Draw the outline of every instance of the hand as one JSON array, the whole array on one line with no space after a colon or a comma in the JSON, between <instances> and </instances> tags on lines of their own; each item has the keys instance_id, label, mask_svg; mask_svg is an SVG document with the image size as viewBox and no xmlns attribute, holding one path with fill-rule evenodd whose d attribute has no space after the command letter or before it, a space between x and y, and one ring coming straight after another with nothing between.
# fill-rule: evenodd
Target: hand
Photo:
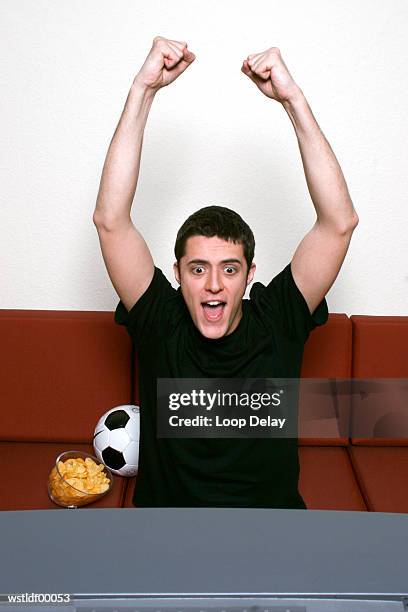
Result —
<instances>
[{"instance_id":1,"label":"hand","mask_svg":"<svg viewBox=\"0 0 408 612\"><path fill-rule=\"evenodd\" d=\"M194 60L196 56L187 49L187 43L167 39L160 36L155 36L152 47L141 69L135 78L135 81L155 91L173 82Z\"/></svg>"},{"instance_id":2,"label":"hand","mask_svg":"<svg viewBox=\"0 0 408 612\"><path fill-rule=\"evenodd\" d=\"M301 90L294 81L281 56L280 50L276 47L273 47L261 53L248 55L247 60L244 60L241 71L249 77L266 96L282 103L290 100L297 96Z\"/></svg>"}]
</instances>

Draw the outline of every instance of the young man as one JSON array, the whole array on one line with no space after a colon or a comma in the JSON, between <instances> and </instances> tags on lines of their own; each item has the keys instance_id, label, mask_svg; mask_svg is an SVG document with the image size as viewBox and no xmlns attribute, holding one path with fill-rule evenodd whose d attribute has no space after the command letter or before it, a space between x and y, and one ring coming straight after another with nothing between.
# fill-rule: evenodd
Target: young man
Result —
<instances>
[{"instance_id":1,"label":"young man","mask_svg":"<svg viewBox=\"0 0 408 612\"><path fill-rule=\"evenodd\" d=\"M358 220L337 160L317 124L302 92L291 76L277 48L248 56L241 69L266 96L281 103L290 117L297 136L309 191L317 214L317 221L300 243L291 261L266 287L260 283L253 284L249 300L242 300L246 288L254 276L254 238L251 230L238 214L224 207L208 206L191 215L179 230L176 242L174 272L180 287L176 291L154 263L146 243L131 221L130 212L137 183L144 129L151 104L158 90L175 80L195 59L185 43L156 36L148 57L135 78L119 123L109 148L103 171L94 217L108 274L120 298L115 317L116 322L126 326L138 352L141 431L139 472L133 501L136 506L204 506L306 508L298 490L299 463L296 439L253 438L183 439L157 438L156 385L159 378L299 378L304 342L313 328L326 322L328 314L325 296L338 274Z\"/></svg>"}]
</instances>

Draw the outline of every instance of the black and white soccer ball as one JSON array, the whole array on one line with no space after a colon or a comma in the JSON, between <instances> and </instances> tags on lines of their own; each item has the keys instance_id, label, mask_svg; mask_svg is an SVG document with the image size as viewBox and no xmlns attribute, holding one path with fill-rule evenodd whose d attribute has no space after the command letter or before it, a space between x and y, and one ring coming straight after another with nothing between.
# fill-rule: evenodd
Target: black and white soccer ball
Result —
<instances>
[{"instance_id":1,"label":"black and white soccer ball","mask_svg":"<svg viewBox=\"0 0 408 612\"><path fill-rule=\"evenodd\" d=\"M122 405L113 408L105 413L99 420L95 428L93 440L93 444L96 457L110 469L115 474L122 476L130 477L136 475L138 470L139 452L140 422L139 407L134 405Z\"/></svg>"}]
</instances>

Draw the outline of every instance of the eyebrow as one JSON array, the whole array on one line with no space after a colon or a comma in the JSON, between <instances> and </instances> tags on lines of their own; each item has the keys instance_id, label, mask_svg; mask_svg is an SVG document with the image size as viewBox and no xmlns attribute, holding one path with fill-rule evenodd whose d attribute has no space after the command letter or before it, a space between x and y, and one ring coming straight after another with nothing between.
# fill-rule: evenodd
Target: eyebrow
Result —
<instances>
[{"instance_id":1,"label":"eyebrow","mask_svg":"<svg viewBox=\"0 0 408 612\"><path fill-rule=\"evenodd\" d=\"M211 265L209 261L202 259L193 259L189 261L188 260L187 265L196 264L209 264ZM240 259L234 258L228 258L230 259L225 259L218 263L224 264L229 263L237 263L241 265L242 265L242 261Z\"/></svg>"}]
</instances>

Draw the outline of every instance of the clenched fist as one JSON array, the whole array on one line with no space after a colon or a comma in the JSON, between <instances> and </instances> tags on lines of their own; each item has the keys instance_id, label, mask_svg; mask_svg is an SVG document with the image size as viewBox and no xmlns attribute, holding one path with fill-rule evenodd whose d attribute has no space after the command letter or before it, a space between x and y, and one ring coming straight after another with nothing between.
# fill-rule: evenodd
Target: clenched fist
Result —
<instances>
[{"instance_id":1,"label":"clenched fist","mask_svg":"<svg viewBox=\"0 0 408 612\"><path fill-rule=\"evenodd\" d=\"M301 91L289 72L281 56L280 50L276 47L272 47L261 53L248 55L248 58L242 64L241 71L249 77L265 95L281 103L291 100Z\"/></svg>"},{"instance_id":2,"label":"clenched fist","mask_svg":"<svg viewBox=\"0 0 408 612\"><path fill-rule=\"evenodd\" d=\"M196 56L187 49L187 43L168 39L158 36L154 38L152 47L142 67L136 76L135 81L155 91L173 82L194 60Z\"/></svg>"}]
</instances>

